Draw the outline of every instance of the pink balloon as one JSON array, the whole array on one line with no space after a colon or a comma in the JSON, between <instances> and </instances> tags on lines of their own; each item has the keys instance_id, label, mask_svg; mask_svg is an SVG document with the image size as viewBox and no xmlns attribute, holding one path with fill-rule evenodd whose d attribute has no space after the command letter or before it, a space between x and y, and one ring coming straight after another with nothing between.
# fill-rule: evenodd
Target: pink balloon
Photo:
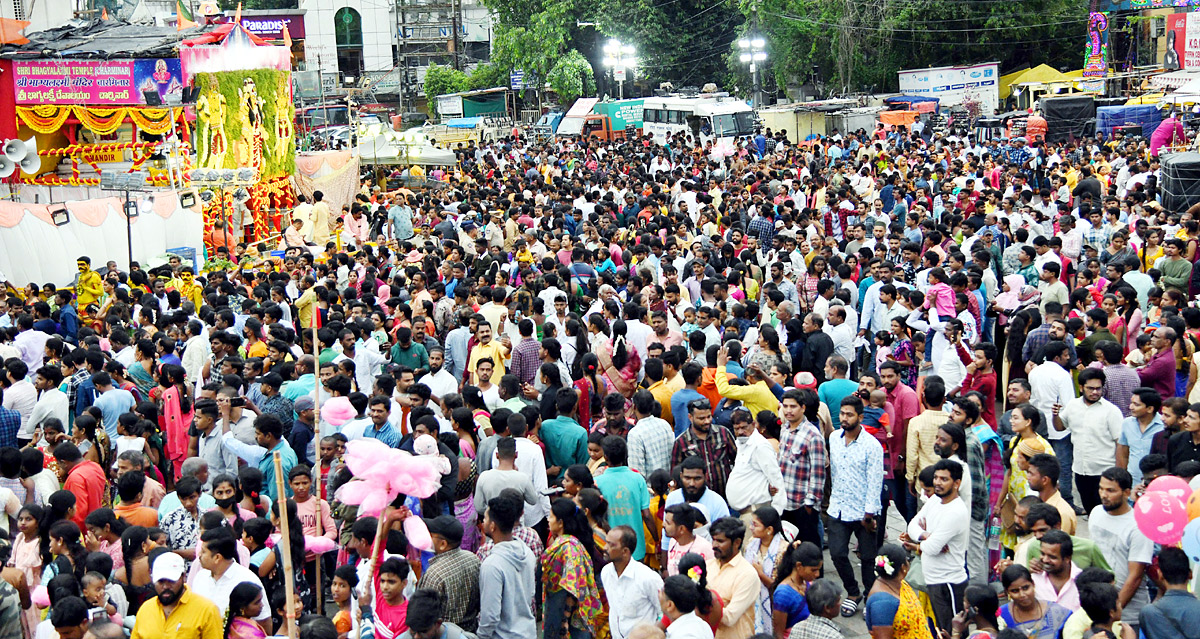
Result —
<instances>
[{"instance_id":1,"label":"pink balloon","mask_svg":"<svg viewBox=\"0 0 1200 639\"><path fill-rule=\"evenodd\" d=\"M1147 491L1154 491L1165 492L1178 499L1185 504L1193 491L1187 481L1177 476L1169 475L1163 475L1152 481L1147 487Z\"/></svg>"},{"instance_id":2,"label":"pink balloon","mask_svg":"<svg viewBox=\"0 0 1200 639\"><path fill-rule=\"evenodd\" d=\"M431 550L432 546L432 541L427 528L424 522L420 517L411 516L404 519L403 525L404 531L408 541L411 545L419 550L426 551Z\"/></svg>"},{"instance_id":3,"label":"pink balloon","mask_svg":"<svg viewBox=\"0 0 1200 639\"><path fill-rule=\"evenodd\" d=\"M1180 499L1168 493L1160 491L1147 491L1134 505L1135 520L1140 531L1150 540L1163 545L1174 545L1182 538L1184 529L1188 521L1185 506Z\"/></svg>"}]
</instances>

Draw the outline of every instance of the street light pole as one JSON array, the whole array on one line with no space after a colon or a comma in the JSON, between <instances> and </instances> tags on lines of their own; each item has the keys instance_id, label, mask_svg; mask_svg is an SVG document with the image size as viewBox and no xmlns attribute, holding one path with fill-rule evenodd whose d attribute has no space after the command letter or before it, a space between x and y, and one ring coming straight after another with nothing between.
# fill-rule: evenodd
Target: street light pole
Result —
<instances>
[{"instance_id":1,"label":"street light pole","mask_svg":"<svg viewBox=\"0 0 1200 639\"><path fill-rule=\"evenodd\" d=\"M613 74L619 85L619 99L623 99L623 86L626 78L627 68L635 66L637 62L635 55L637 50L631 45L626 45L615 39L610 39L603 48L605 55L602 63L613 70Z\"/></svg>"},{"instance_id":2,"label":"street light pole","mask_svg":"<svg viewBox=\"0 0 1200 639\"><path fill-rule=\"evenodd\" d=\"M738 45L741 50L740 61L749 64L749 69L752 75L753 89L752 105L756 107L761 105L761 94L758 70L758 63L763 62L768 58L765 49L765 40L757 35L738 40Z\"/></svg>"}]
</instances>

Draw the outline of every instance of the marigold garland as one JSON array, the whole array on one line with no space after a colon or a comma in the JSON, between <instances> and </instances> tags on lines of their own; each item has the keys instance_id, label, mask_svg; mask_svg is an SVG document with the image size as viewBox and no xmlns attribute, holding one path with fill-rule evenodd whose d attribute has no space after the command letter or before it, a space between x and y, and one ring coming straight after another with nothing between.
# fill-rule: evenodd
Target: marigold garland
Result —
<instances>
[{"instance_id":1,"label":"marigold garland","mask_svg":"<svg viewBox=\"0 0 1200 639\"><path fill-rule=\"evenodd\" d=\"M39 134L48 134L59 130L69 117L74 116L85 127L100 135L107 135L117 130L128 117L142 131L156 135L162 135L169 131L177 120L183 117L183 108L111 107L91 107L83 105L43 105L28 107L20 106L16 108L18 124L23 124Z\"/></svg>"}]
</instances>

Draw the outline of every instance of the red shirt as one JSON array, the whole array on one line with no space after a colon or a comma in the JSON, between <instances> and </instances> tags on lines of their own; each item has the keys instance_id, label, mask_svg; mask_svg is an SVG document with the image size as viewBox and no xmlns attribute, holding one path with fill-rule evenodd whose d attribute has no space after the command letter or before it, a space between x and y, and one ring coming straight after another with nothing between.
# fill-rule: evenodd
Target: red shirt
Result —
<instances>
[{"instance_id":1,"label":"red shirt","mask_svg":"<svg viewBox=\"0 0 1200 639\"><path fill-rule=\"evenodd\" d=\"M71 469L63 488L75 494L77 500L75 517L71 519L83 530L86 530L84 521L88 514L103 506L103 497L107 483L104 471L99 464L88 460L83 460Z\"/></svg>"}]
</instances>

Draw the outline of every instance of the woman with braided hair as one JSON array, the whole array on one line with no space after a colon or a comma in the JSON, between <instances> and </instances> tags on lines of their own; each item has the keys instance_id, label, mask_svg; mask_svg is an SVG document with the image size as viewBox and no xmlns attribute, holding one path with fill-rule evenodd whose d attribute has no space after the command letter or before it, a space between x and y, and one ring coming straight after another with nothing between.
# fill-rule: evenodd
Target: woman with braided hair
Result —
<instances>
[{"instance_id":1,"label":"woman with braided hair","mask_svg":"<svg viewBox=\"0 0 1200 639\"><path fill-rule=\"evenodd\" d=\"M230 592L223 636L229 639L264 639L267 635L254 619L260 615L265 604L262 589L259 585L252 582L241 582Z\"/></svg>"}]
</instances>

